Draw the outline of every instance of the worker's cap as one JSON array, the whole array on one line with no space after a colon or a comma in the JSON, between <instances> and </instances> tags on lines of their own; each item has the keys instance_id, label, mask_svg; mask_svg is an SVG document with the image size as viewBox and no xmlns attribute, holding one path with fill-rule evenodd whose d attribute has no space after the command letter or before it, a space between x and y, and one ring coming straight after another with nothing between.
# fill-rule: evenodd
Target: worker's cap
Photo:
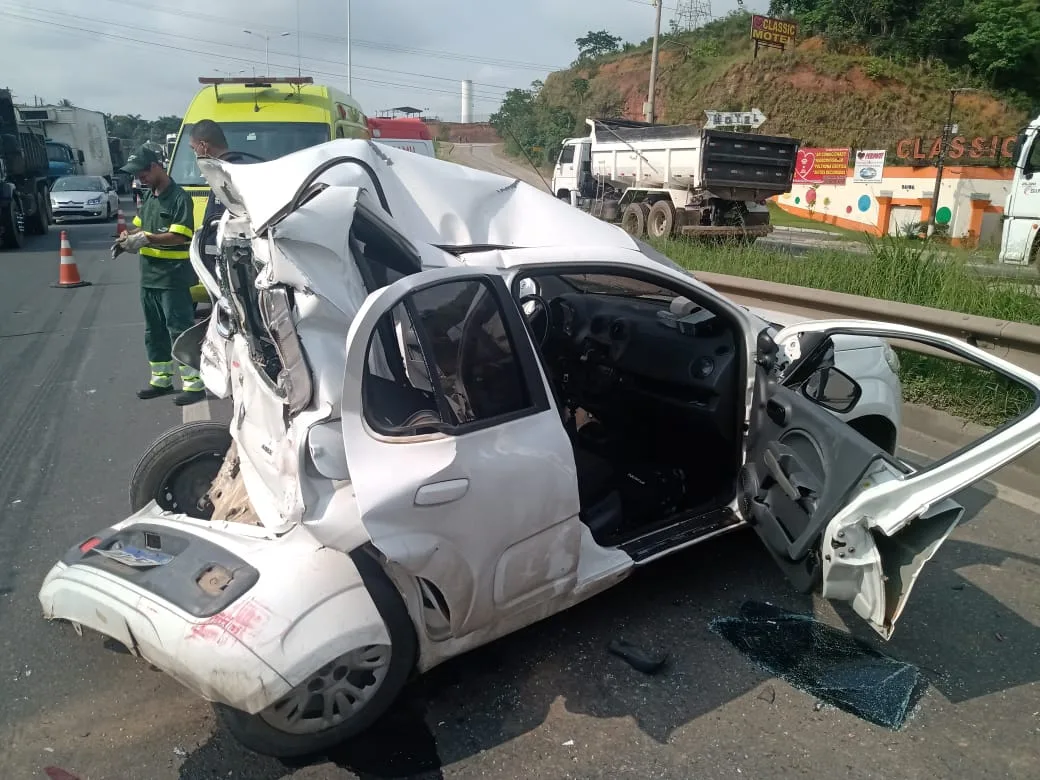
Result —
<instances>
[{"instance_id":1,"label":"worker's cap","mask_svg":"<svg viewBox=\"0 0 1040 780\"><path fill-rule=\"evenodd\" d=\"M161 164L161 160L156 152L147 146L143 145L135 150L121 170L129 174L136 175L149 168L153 163L157 163Z\"/></svg>"}]
</instances>

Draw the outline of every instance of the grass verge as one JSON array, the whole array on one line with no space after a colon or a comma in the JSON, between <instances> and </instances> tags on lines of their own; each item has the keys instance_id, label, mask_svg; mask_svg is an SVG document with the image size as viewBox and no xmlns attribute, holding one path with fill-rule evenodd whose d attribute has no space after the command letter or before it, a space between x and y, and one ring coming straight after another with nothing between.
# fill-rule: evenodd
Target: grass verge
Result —
<instances>
[{"instance_id":1,"label":"grass verge","mask_svg":"<svg viewBox=\"0 0 1040 780\"><path fill-rule=\"evenodd\" d=\"M871 252L861 257L831 250L812 252L798 258L782 252L748 248L714 248L688 241L655 241L655 246L685 268L753 278L1032 324L1040 325L1040 299L1003 280L985 279L960 262L954 262L923 242L908 242L887 238L866 240ZM1025 411L1032 405L1032 395L1020 386L990 372L942 359L901 351L901 377L905 400L926 405L986 425L997 425Z\"/></svg>"},{"instance_id":2,"label":"grass verge","mask_svg":"<svg viewBox=\"0 0 1040 780\"><path fill-rule=\"evenodd\" d=\"M864 233L843 228L792 214L784 210L771 200L768 204L770 215L770 223L775 226L808 229L827 233L836 238L846 240L862 240Z\"/></svg>"}]
</instances>

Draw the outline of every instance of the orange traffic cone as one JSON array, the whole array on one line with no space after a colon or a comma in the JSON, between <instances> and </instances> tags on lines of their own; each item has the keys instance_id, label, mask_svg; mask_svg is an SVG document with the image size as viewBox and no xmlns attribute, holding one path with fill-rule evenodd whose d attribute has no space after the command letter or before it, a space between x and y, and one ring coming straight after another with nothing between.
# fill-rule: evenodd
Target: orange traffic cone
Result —
<instances>
[{"instance_id":1,"label":"orange traffic cone","mask_svg":"<svg viewBox=\"0 0 1040 780\"><path fill-rule=\"evenodd\" d=\"M122 209L117 210L117 223L114 237L118 238L124 232L127 230L125 215Z\"/></svg>"},{"instance_id":2,"label":"orange traffic cone","mask_svg":"<svg viewBox=\"0 0 1040 780\"><path fill-rule=\"evenodd\" d=\"M51 285L52 287L71 288L89 286L90 282L83 281L80 277L71 246L66 231L62 230L61 235L59 281Z\"/></svg>"}]
</instances>

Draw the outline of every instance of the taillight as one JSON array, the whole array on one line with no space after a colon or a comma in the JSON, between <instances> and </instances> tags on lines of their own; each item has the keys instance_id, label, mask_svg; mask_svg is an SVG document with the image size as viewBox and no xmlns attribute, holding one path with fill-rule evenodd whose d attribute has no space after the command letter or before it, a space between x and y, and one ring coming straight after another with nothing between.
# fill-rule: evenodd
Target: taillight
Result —
<instances>
[{"instance_id":1,"label":"taillight","mask_svg":"<svg viewBox=\"0 0 1040 780\"><path fill-rule=\"evenodd\" d=\"M100 544L102 540L101 538L94 536L82 543L79 547L80 552L85 554Z\"/></svg>"}]
</instances>

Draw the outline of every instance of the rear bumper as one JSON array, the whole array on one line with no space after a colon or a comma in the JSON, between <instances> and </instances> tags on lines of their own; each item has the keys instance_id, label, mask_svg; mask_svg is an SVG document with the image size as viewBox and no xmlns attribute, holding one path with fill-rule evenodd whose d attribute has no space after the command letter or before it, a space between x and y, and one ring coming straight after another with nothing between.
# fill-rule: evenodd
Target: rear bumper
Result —
<instances>
[{"instance_id":1,"label":"rear bumper","mask_svg":"<svg viewBox=\"0 0 1040 780\"><path fill-rule=\"evenodd\" d=\"M159 600L146 598L114 577L80 566L57 563L46 577L39 597L47 619L61 618L97 631L123 644L135 655L156 666L202 698L249 712L260 711L288 692L291 687L285 679L224 628L215 626L211 630L220 636L214 642L203 622L190 620Z\"/></svg>"},{"instance_id":2,"label":"rear bumper","mask_svg":"<svg viewBox=\"0 0 1040 780\"><path fill-rule=\"evenodd\" d=\"M77 544L47 574L38 596L46 619L64 619L111 637L205 699L253 714L269 707L328 661L358 646L390 643L388 632L350 555L321 545L306 528L297 527L276 538L257 527L217 521L209 523L161 511L153 502L135 515L96 534L102 541L84 554ZM115 541L144 548L146 539L171 560L140 569L98 553L113 548ZM214 571L214 564L231 577L210 579L202 575Z\"/></svg>"}]
</instances>

